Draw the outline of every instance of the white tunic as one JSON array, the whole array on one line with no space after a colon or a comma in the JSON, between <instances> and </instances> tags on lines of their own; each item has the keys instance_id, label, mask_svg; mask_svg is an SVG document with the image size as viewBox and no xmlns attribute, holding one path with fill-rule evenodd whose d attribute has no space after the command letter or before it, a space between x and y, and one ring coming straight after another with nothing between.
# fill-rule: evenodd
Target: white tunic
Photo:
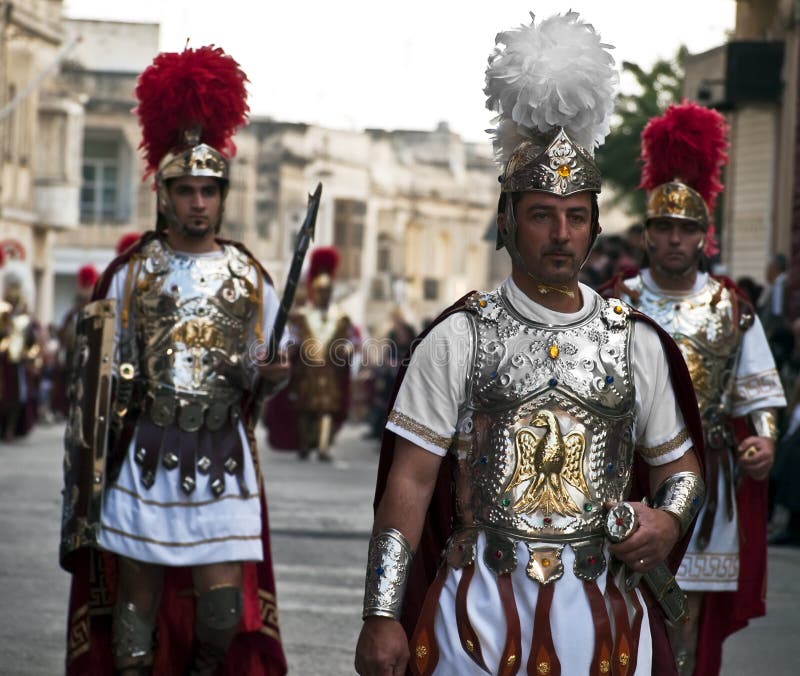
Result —
<instances>
[{"instance_id":1,"label":"white tunic","mask_svg":"<svg viewBox=\"0 0 800 676\"><path fill-rule=\"evenodd\" d=\"M414 352L387 425L387 429L433 453L444 457L455 433L459 409L467 402L467 375L473 362L475 344L464 314L455 314L437 325ZM631 358L635 391L635 439L638 451L650 465L666 464L683 456L692 447L670 383L668 364L657 335L650 326L637 322L633 332ZM564 674L588 674L594 650L594 624L583 584L572 572L574 553L569 546L562 551L564 576L556 582L550 620L553 641ZM505 618L499 598L495 574L483 562L484 536L480 533L473 577L467 599L469 618L480 640L486 664L492 672L496 672L506 639ZM484 674L463 650L455 621L455 594L462 571L450 569L441 595L434 625L441 658L435 673L439 675ZM522 654L519 664L524 671L529 656L539 585L525 575L530 552L523 542L517 544L518 565L511 577L520 619ZM592 311L597 294L584 284L580 286L584 302L577 313L560 313L549 310L531 300L508 278L503 285L508 299L518 312L530 320L558 326L578 322ZM652 647L646 613L641 631L636 675L651 674ZM606 572L595 581L602 593L606 590Z\"/></svg>"},{"instance_id":2,"label":"white tunic","mask_svg":"<svg viewBox=\"0 0 800 676\"><path fill-rule=\"evenodd\" d=\"M188 496L181 489L176 476L164 476L164 468L159 468L155 483L148 489L140 482L141 468L134 460L135 443L131 443L116 481L106 487L101 513L100 546L104 549L136 560L169 566L188 566L229 561L262 561L261 520L259 497L259 483L250 446L241 420L238 429L244 451L244 481L249 492L249 497L241 497L235 477L223 477L227 484L222 497L214 498L209 486L209 476L197 473L195 490ZM263 337L268 340L280 304L274 288L265 281L263 287ZM106 297L121 299L124 295L127 268L123 267L114 276ZM248 277L256 289L259 271L251 265ZM223 256L221 251L202 254L175 254L182 256L205 257Z\"/></svg>"},{"instance_id":3,"label":"white tunic","mask_svg":"<svg viewBox=\"0 0 800 676\"><path fill-rule=\"evenodd\" d=\"M676 575L679 585L686 591L733 591L737 589L739 573L739 540L737 506L733 498L733 518L729 520L726 506L729 495L734 495L734 477L726 478L724 472L720 471L717 480L718 490L717 509L714 516L713 528L707 546L702 549L696 545L700 530L696 527L684 558ZM759 319L756 315L754 323L743 335L741 351L733 381L731 396L730 415L736 417L744 416L755 410L786 406L786 402L769 345ZM699 292L708 283L709 277L707 273L699 272L692 289L682 292L675 292L662 289L655 283L648 268L641 272L644 284L652 290L665 297L680 297ZM706 511L704 506L695 523L700 524ZM672 324L668 320L663 329L672 332Z\"/></svg>"}]
</instances>

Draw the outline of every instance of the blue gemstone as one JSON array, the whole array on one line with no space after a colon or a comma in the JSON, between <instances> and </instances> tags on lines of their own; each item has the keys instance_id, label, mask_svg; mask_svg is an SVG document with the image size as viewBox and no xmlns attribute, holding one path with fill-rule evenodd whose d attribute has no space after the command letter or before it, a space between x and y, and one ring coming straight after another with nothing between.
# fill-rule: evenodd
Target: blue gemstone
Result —
<instances>
[{"instance_id":1,"label":"blue gemstone","mask_svg":"<svg viewBox=\"0 0 800 676\"><path fill-rule=\"evenodd\" d=\"M612 463L608 463L607 468L606 468L608 473L613 473L614 469L614 464Z\"/></svg>"},{"instance_id":2,"label":"blue gemstone","mask_svg":"<svg viewBox=\"0 0 800 676\"><path fill-rule=\"evenodd\" d=\"M384 574L384 568L379 566L375 570L376 575L381 576Z\"/></svg>"},{"instance_id":3,"label":"blue gemstone","mask_svg":"<svg viewBox=\"0 0 800 676\"><path fill-rule=\"evenodd\" d=\"M696 505L699 501L699 498L696 496L692 498L692 503Z\"/></svg>"},{"instance_id":4,"label":"blue gemstone","mask_svg":"<svg viewBox=\"0 0 800 676\"><path fill-rule=\"evenodd\" d=\"M555 378L551 378L549 381L549 386L552 387L556 387L558 383L557 379Z\"/></svg>"},{"instance_id":5,"label":"blue gemstone","mask_svg":"<svg viewBox=\"0 0 800 676\"><path fill-rule=\"evenodd\" d=\"M493 371L489 373L490 378L496 378L498 374L497 371Z\"/></svg>"},{"instance_id":6,"label":"blue gemstone","mask_svg":"<svg viewBox=\"0 0 800 676\"><path fill-rule=\"evenodd\" d=\"M609 375L605 377L605 380L606 384L610 385L611 384L614 382L614 377L610 375Z\"/></svg>"},{"instance_id":7,"label":"blue gemstone","mask_svg":"<svg viewBox=\"0 0 800 676\"><path fill-rule=\"evenodd\" d=\"M486 465L488 462L488 457L486 456L482 456L480 459L480 463L484 465Z\"/></svg>"}]
</instances>

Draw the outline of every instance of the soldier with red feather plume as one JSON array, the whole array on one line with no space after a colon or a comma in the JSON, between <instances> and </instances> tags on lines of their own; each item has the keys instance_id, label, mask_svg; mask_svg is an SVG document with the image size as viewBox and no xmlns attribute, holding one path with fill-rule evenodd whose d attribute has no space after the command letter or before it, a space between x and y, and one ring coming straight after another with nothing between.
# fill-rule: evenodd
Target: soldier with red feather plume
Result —
<instances>
[{"instance_id":1,"label":"soldier with red feather plume","mask_svg":"<svg viewBox=\"0 0 800 676\"><path fill-rule=\"evenodd\" d=\"M727 159L726 122L719 112L685 101L650 121L642 133L642 188L648 191L645 242L649 266L631 278L612 280L607 291L647 313L672 335L686 360L698 400L705 438L707 499L676 578L689 597L690 620L671 629L670 638L680 674L717 674L720 668L722 642L727 635L745 626L750 618L765 614L763 593L766 558L766 480L774 460L775 408L785 406L784 394L764 331L748 298L727 278L711 275L700 268L703 257L717 252L713 221L716 198L721 191L720 172Z\"/></svg>"},{"instance_id":2,"label":"soldier with red feather plume","mask_svg":"<svg viewBox=\"0 0 800 676\"><path fill-rule=\"evenodd\" d=\"M159 54L139 78L136 94L148 177L153 175L158 204L155 229L120 243L117 256L96 284L92 300L79 314L77 342L82 366L71 389L66 445L61 565L73 574L68 635L67 674L211 674L274 676L286 673L278 625L265 498L252 434L260 395L289 377L286 366L259 364L253 349L268 340L279 305L269 275L242 244L219 238L235 146L231 137L247 121L246 76L235 60L218 48L211 46Z\"/></svg>"},{"instance_id":3,"label":"soldier with red feather plume","mask_svg":"<svg viewBox=\"0 0 800 676\"><path fill-rule=\"evenodd\" d=\"M338 431L348 414L350 395L350 366L354 352L360 342L358 331L340 306L332 302L333 282L340 259L338 250L331 246L312 250L306 280L307 302L292 313L287 328L287 348L292 359L291 378L287 388L267 404L263 420L268 430L268 441L272 448L280 450L297 450L301 459L307 459L312 451L317 451L320 460L331 461L331 446Z\"/></svg>"}]
</instances>

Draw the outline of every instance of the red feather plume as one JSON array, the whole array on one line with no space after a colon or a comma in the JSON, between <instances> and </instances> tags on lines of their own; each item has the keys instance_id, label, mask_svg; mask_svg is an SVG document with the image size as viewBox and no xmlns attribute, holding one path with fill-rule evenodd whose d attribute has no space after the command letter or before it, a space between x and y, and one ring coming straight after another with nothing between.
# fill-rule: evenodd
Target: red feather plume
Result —
<instances>
[{"instance_id":1,"label":"red feather plume","mask_svg":"<svg viewBox=\"0 0 800 676\"><path fill-rule=\"evenodd\" d=\"M326 273L333 277L338 266L340 258L340 254L336 248L332 247L318 247L311 252L308 274L309 281L322 273Z\"/></svg>"},{"instance_id":2,"label":"red feather plume","mask_svg":"<svg viewBox=\"0 0 800 676\"><path fill-rule=\"evenodd\" d=\"M121 254L138 241L140 237L139 233L130 232L122 235L118 241L115 250L117 255Z\"/></svg>"},{"instance_id":3,"label":"red feather plume","mask_svg":"<svg viewBox=\"0 0 800 676\"><path fill-rule=\"evenodd\" d=\"M228 157L233 157L236 149L231 139L237 128L245 124L249 108L246 102L246 76L237 62L220 48L206 45L197 49L186 48L183 52L165 52L158 55L150 66L140 75L135 92L139 103L135 110L142 128L142 142L149 173L156 170L159 163L167 153L185 149L187 144L183 134L188 130L199 129L200 140Z\"/></svg>"},{"instance_id":4,"label":"red feather plume","mask_svg":"<svg viewBox=\"0 0 800 676\"><path fill-rule=\"evenodd\" d=\"M99 277L99 273L93 265L88 264L79 268L76 276L77 284L80 289L88 289L93 288Z\"/></svg>"},{"instance_id":5,"label":"red feather plume","mask_svg":"<svg viewBox=\"0 0 800 676\"><path fill-rule=\"evenodd\" d=\"M641 182L639 187L649 191L660 185L676 179L696 190L708 205L709 213L713 214L717 196L723 189L720 179L721 168L727 161L727 124L724 117L715 110L684 100L681 104L669 106L663 115L650 120L642 133L642 159L644 163Z\"/></svg>"}]
</instances>

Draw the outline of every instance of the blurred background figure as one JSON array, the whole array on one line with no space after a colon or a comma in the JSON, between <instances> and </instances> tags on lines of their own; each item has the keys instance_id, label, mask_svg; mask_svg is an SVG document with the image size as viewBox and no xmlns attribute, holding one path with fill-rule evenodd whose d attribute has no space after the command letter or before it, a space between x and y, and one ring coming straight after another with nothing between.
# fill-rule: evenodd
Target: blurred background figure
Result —
<instances>
[{"instance_id":1,"label":"blurred background figure","mask_svg":"<svg viewBox=\"0 0 800 676\"><path fill-rule=\"evenodd\" d=\"M785 287L787 279L787 259L784 254L776 253L766 268L766 276L767 286L759 305L759 314L767 336L770 340L779 330L787 328L785 316L786 306L786 300Z\"/></svg>"},{"instance_id":2,"label":"blurred background figure","mask_svg":"<svg viewBox=\"0 0 800 676\"><path fill-rule=\"evenodd\" d=\"M99 277L99 273L93 265L84 265L76 272L75 287L75 294L73 304L64 316L56 335L59 345L58 353L54 368L52 392L50 399L50 407L53 415L63 419L67 416L68 407L67 384L70 380L70 373L73 366L74 356L76 323L80 310L88 303L91 298L95 284Z\"/></svg>"},{"instance_id":3,"label":"blurred background figure","mask_svg":"<svg viewBox=\"0 0 800 676\"><path fill-rule=\"evenodd\" d=\"M759 284L750 276L743 276L736 279L736 284L745 294L753 306L756 306L763 292L763 286Z\"/></svg>"},{"instance_id":4,"label":"blurred background figure","mask_svg":"<svg viewBox=\"0 0 800 676\"><path fill-rule=\"evenodd\" d=\"M275 450L297 450L301 459L307 459L313 451L317 451L321 461L331 460L331 446L340 427L348 415L350 399L350 371L352 362L360 344L360 335L343 309L333 302L333 281L339 261L339 253L335 247L320 247L312 250L306 282L308 301L292 313L287 324L287 347L291 364L291 378L286 389L267 403L263 420L268 429L268 443Z\"/></svg>"},{"instance_id":5,"label":"blurred background figure","mask_svg":"<svg viewBox=\"0 0 800 676\"><path fill-rule=\"evenodd\" d=\"M0 439L10 441L29 432L36 420L38 397L38 374L41 364L41 349L38 324L28 310L32 297L32 280L26 279L24 267L16 268L10 263L3 267L2 298L0 302Z\"/></svg>"}]
</instances>

